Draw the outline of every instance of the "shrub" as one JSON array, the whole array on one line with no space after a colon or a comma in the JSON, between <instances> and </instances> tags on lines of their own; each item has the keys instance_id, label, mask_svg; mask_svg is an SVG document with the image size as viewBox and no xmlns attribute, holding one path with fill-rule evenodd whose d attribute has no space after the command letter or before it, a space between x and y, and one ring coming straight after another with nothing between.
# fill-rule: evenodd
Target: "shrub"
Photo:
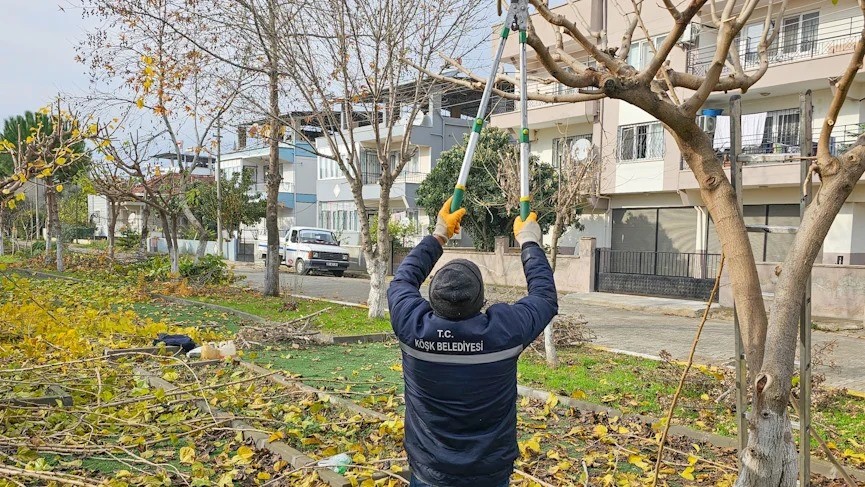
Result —
<instances>
[{"instance_id":1,"label":"shrub","mask_svg":"<svg viewBox=\"0 0 865 487\"><path fill-rule=\"evenodd\" d=\"M196 262L193 257L184 255L180 257L179 268L179 276L171 276L171 264L169 256L165 254L160 254L132 267L147 280L165 281L175 277L181 277L194 284L200 285L227 284L236 280L224 260L214 255L206 255Z\"/></svg>"},{"instance_id":2,"label":"shrub","mask_svg":"<svg viewBox=\"0 0 865 487\"><path fill-rule=\"evenodd\" d=\"M140 243L141 234L130 230L124 230L119 238L117 238L115 243L118 249L128 251L137 249Z\"/></svg>"}]
</instances>

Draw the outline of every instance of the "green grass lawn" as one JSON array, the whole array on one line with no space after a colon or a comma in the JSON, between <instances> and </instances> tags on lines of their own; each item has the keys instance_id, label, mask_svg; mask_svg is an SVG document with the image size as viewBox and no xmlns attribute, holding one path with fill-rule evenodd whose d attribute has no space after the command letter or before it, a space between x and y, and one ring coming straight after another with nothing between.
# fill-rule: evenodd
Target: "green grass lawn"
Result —
<instances>
[{"instance_id":1,"label":"green grass lawn","mask_svg":"<svg viewBox=\"0 0 865 487\"><path fill-rule=\"evenodd\" d=\"M202 306L189 306L158 300L144 303L134 303L130 306L138 315L161 321L174 323L180 326L206 327L223 328L232 334L237 333L244 322L241 318L231 313L218 311Z\"/></svg>"},{"instance_id":2,"label":"green grass lawn","mask_svg":"<svg viewBox=\"0 0 865 487\"><path fill-rule=\"evenodd\" d=\"M380 333L390 333L392 329L388 318L368 319L366 308L362 308L333 304L327 302L286 297L266 297L251 291L233 290L217 295L211 294L195 297L191 299L220 305L259 316L272 321L287 321L309 315L327 308L331 310L314 317L312 324L318 327L322 332L333 335L358 335Z\"/></svg>"},{"instance_id":3,"label":"green grass lawn","mask_svg":"<svg viewBox=\"0 0 865 487\"><path fill-rule=\"evenodd\" d=\"M560 367L550 370L539 355L530 350L524 353L518 364L519 383L614 408L627 413L664 417L673 396L681 370L681 366L584 347L559 349ZM265 350L254 354L253 360L299 376L300 380L322 389L380 393L385 390L401 393L403 389L399 347L396 342L306 347ZM724 400L717 404L715 400L727 387L718 380L716 371L691 369L673 422L726 436L736 436L734 412ZM819 429L837 445L837 454L854 464L859 463L856 456L865 453L865 401L837 393L814 408L813 417Z\"/></svg>"}]
</instances>

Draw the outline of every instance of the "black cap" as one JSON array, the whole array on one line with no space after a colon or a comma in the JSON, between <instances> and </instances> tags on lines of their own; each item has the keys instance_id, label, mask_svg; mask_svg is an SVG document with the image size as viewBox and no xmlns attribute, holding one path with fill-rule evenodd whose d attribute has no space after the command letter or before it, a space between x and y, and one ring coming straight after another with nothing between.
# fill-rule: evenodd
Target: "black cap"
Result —
<instances>
[{"instance_id":1,"label":"black cap","mask_svg":"<svg viewBox=\"0 0 865 487\"><path fill-rule=\"evenodd\" d=\"M436 315L451 320L459 320L474 316L481 311L484 301L484 286L480 270L476 264L466 259L456 259L443 266L433 277L430 287L430 303Z\"/></svg>"}]
</instances>

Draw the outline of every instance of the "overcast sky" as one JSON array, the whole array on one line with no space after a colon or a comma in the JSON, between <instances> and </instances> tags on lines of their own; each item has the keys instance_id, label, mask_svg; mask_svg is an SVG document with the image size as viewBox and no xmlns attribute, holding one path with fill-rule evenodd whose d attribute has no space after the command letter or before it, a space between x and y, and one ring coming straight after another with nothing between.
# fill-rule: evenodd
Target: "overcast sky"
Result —
<instances>
[{"instance_id":1,"label":"overcast sky","mask_svg":"<svg viewBox=\"0 0 865 487\"><path fill-rule=\"evenodd\" d=\"M8 117L29 110L33 111L48 103L60 92L76 95L85 94L88 84L83 65L74 60L76 45L84 38L86 23L81 19L79 10L68 7L68 3L62 0L3 0L3 18L0 22L0 44L3 54L3 66L0 70L0 123ZM58 5L62 2L66 11L61 11Z\"/></svg>"}]
</instances>

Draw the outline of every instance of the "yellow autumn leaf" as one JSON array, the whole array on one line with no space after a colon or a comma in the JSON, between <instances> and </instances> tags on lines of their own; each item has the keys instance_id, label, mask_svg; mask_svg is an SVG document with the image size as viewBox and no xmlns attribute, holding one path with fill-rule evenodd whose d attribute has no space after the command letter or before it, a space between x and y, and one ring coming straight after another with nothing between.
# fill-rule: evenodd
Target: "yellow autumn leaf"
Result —
<instances>
[{"instance_id":1,"label":"yellow autumn leaf","mask_svg":"<svg viewBox=\"0 0 865 487\"><path fill-rule=\"evenodd\" d=\"M538 436L533 436L533 437L523 442L518 442L518 447L522 455L527 457L531 456L531 452L540 453L540 445Z\"/></svg>"},{"instance_id":2,"label":"yellow autumn leaf","mask_svg":"<svg viewBox=\"0 0 865 487\"><path fill-rule=\"evenodd\" d=\"M581 400L586 398L587 396L585 392L581 390L577 389L570 394L570 397L576 399Z\"/></svg>"},{"instance_id":3,"label":"yellow autumn leaf","mask_svg":"<svg viewBox=\"0 0 865 487\"><path fill-rule=\"evenodd\" d=\"M594 435L598 437L603 437L607 435L608 433L608 429L606 426L602 425L596 425L593 429Z\"/></svg>"},{"instance_id":4,"label":"yellow autumn leaf","mask_svg":"<svg viewBox=\"0 0 865 487\"><path fill-rule=\"evenodd\" d=\"M695 479L694 474L693 476L694 468L690 466L689 466L679 473L680 474L678 475L687 480L694 481Z\"/></svg>"},{"instance_id":5,"label":"yellow autumn leaf","mask_svg":"<svg viewBox=\"0 0 865 487\"><path fill-rule=\"evenodd\" d=\"M258 473L256 477L259 480L265 481L271 479L271 475L268 473L263 471Z\"/></svg>"},{"instance_id":6,"label":"yellow autumn leaf","mask_svg":"<svg viewBox=\"0 0 865 487\"><path fill-rule=\"evenodd\" d=\"M144 107L144 99L142 98L138 98L136 101L136 106L140 109Z\"/></svg>"},{"instance_id":7,"label":"yellow autumn leaf","mask_svg":"<svg viewBox=\"0 0 865 487\"><path fill-rule=\"evenodd\" d=\"M26 196L25 193L19 193L15 195L15 199L18 201L22 201L25 200Z\"/></svg>"},{"instance_id":8,"label":"yellow autumn leaf","mask_svg":"<svg viewBox=\"0 0 865 487\"><path fill-rule=\"evenodd\" d=\"M188 446L180 448L179 452L179 456L181 463L190 464L194 463L196 456L195 452L193 447Z\"/></svg>"},{"instance_id":9,"label":"yellow autumn leaf","mask_svg":"<svg viewBox=\"0 0 865 487\"><path fill-rule=\"evenodd\" d=\"M648 471L652 468L645 460L642 456L633 454L628 457L628 462L638 467L644 471Z\"/></svg>"},{"instance_id":10,"label":"yellow autumn leaf","mask_svg":"<svg viewBox=\"0 0 865 487\"><path fill-rule=\"evenodd\" d=\"M64 157L58 157L57 159L56 157L55 163L58 165L62 165L66 163L67 161L68 160Z\"/></svg>"},{"instance_id":11,"label":"yellow autumn leaf","mask_svg":"<svg viewBox=\"0 0 865 487\"><path fill-rule=\"evenodd\" d=\"M14 200L9 200L7 203L7 205L10 210L14 210L16 208L16 204Z\"/></svg>"},{"instance_id":12,"label":"yellow autumn leaf","mask_svg":"<svg viewBox=\"0 0 865 487\"><path fill-rule=\"evenodd\" d=\"M390 371L391 370L398 372L402 372L403 371L402 364L400 363L396 363L390 367Z\"/></svg>"},{"instance_id":13,"label":"yellow autumn leaf","mask_svg":"<svg viewBox=\"0 0 865 487\"><path fill-rule=\"evenodd\" d=\"M691 466L695 465L697 463L698 459L698 457L691 455L689 455L688 458L688 465Z\"/></svg>"},{"instance_id":14,"label":"yellow autumn leaf","mask_svg":"<svg viewBox=\"0 0 865 487\"><path fill-rule=\"evenodd\" d=\"M61 184L57 184L55 188L57 192L62 192L63 190L63 185Z\"/></svg>"},{"instance_id":15,"label":"yellow autumn leaf","mask_svg":"<svg viewBox=\"0 0 865 487\"><path fill-rule=\"evenodd\" d=\"M236 463L246 464L249 463L254 455L254 451L250 447L243 445L238 448L237 453L236 459Z\"/></svg>"},{"instance_id":16,"label":"yellow autumn leaf","mask_svg":"<svg viewBox=\"0 0 865 487\"><path fill-rule=\"evenodd\" d=\"M272 443L273 442L278 441L284 438L285 436L284 432L280 431L276 431L276 432L270 434L268 438L268 442Z\"/></svg>"}]
</instances>

